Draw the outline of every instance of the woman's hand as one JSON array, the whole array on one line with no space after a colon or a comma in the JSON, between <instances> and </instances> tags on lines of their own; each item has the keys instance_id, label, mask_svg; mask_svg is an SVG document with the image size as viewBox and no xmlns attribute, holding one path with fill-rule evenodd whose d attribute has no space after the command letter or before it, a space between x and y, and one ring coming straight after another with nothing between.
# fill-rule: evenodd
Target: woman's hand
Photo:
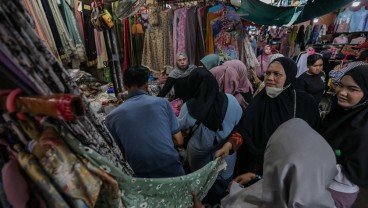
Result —
<instances>
[{"instance_id":1,"label":"woman's hand","mask_svg":"<svg viewBox=\"0 0 368 208\"><path fill-rule=\"evenodd\" d=\"M202 208L203 206L203 205L199 198L198 198L194 192L190 193L192 194L193 200L193 208Z\"/></svg>"},{"instance_id":2,"label":"woman's hand","mask_svg":"<svg viewBox=\"0 0 368 208\"><path fill-rule=\"evenodd\" d=\"M255 179L256 179L256 174L252 173L248 172L250 173L246 173L235 178L234 181L242 185L246 184Z\"/></svg>"},{"instance_id":3,"label":"woman's hand","mask_svg":"<svg viewBox=\"0 0 368 208\"><path fill-rule=\"evenodd\" d=\"M226 142L222 147L222 148L216 151L215 155L216 159L217 157L221 157L223 159L227 156L228 156L233 147L231 143L230 142Z\"/></svg>"}]
</instances>

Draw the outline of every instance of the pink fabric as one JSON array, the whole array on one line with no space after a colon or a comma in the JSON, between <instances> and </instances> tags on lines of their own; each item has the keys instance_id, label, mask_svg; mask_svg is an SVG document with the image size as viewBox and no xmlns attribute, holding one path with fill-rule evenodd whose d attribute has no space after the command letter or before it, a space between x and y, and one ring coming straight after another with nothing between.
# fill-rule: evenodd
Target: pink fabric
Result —
<instances>
[{"instance_id":1,"label":"pink fabric","mask_svg":"<svg viewBox=\"0 0 368 208\"><path fill-rule=\"evenodd\" d=\"M21 173L18 165L16 160L15 159L11 159L8 163L5 164L2 170L3 187L8 201L14 208L26 208L27 204L30 199L28 187L28 185Z\"/></svg>"},{"instance_id":2,"label":"pink fabric","mask_svg":"<svg viewBox=\"0 0 368 208\"><path fill-rule=\"evenodd\" d=\"M74 5L75 10L75 13L78 24L78 27L80 31L81 37L82 35L83 42L83 44L85 39L84 22L83 15L81 11L78 11L79 6L82 6L82 2L80 1L75 1L75 7Z\"/></svg>"},{"instance_id":3,"label":"pink fabric","mask_svg":"<svg viewBox=\"0 0 368 208\"><path fill-rule=\"evenodd\" d=\"M39 24L39 20L32 7L30 4L29 0L23 0L23 2L28 12L29 12L33 19L34 20L35 28L36 33L38 34L40 38L48 48L51 48L49 43L48 43L47 39L42 30Z\"/></svg>"},{"instance_id":4,"label":"pink fabric","mask_svg":"<svg viewBox=\"0 0 368 208\"><path fill-rule=\"evenodd\" d=\"M352 206L356 200L358 196L358 192L354 193L345 193L336 191L329 188L328 187L328 191L332 194L331 195L335 202L336 207L339 208L348 208L352 207Z\"/></svg>"},{"instance_id":5,"label":"pink fabric","mask_svg":"<svg viewBox=\"0 0 368 208\"><path fill-rule=\"evenodd\" d=\"M182 100L178 98L170 102L170 104L172 108L173 109L176 116L178 117L180 112L181 107L183 103L183 100Z\"/></svg>"},{"instance_id":6,"label":"pink fabric","mask_svg":"<svg viewBox=\"0 0 368 208\"><path fill-rule=\"evenodd\" d=\"M246 66L239 60L231 60L226 62L222 65L218 66L211 69L210 72L215 76L220 88L220 91L231 94L236 98L241 106L245 107L248 106L241 93L245 93L249 92L253 93L253 89L248 77Z\"/></svg>"},{"instance_id":7,"label":"pink fabric","mask_svg":"<svg viewBox=\"0 0 368 208\"><path fill-rule=\"evenodd\" d=\"M179 10L175 10L174 12L174 16L173 20L174 18L173 27L173 57L172 55L173 59L173 63L176 63L176 59L177 47L177 40L178 42L177 37L177 16L178 12L180 12Z\"/></svg>"},{"instance_id":8,"label":"pink fabric","mask_svg":"<svg viewBox=\"0 0 368 208\"><path fill-rule=\"evenodd\" d=\"M178 46L177 51L180 52L185 52L186 50L185 46L186 40L185 34L186 22L186 17L188 8L184 8L180 9L181 12L179 24L179 35Z\"/></svg>"}]
</instances>

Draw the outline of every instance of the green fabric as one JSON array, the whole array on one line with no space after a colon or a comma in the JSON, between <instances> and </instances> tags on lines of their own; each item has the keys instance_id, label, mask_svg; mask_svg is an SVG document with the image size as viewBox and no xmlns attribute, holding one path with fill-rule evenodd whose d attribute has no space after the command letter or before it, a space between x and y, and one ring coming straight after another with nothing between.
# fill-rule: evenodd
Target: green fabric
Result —
<instances>
[{"instance_id":1,"label":"green fabric","mask_svg":"<svg viewBox=\"0 0 368 208\"><path fill-rule=\"evenodd\" d=\"M197 196L201 199L205 196L217 178L218 172L225 168L226 164L224 160L218 158L200 169L188 175L170 178L157 178L153 179L141 178L136 178L126 175L122 175L121 179L123 184L122 189L123 202L126 207L173 207L193 207L193 200L190 192L195 192Z\"/></svg>"},{"instance_id":2,"label":"green fabric","mask_svg":"<svg viewBox=\"0 0 368 208\"><path fill-rule=\"evenodd\" d=\"M279 26L286 25L290 23L295 13L301 12L298 17L294 23L299 23L304 22L323 15L333 11L346 5L352 2L354 0L341 0L337 1L317 0L309 0L305 6L293 7L279 7L264 3L259 0L245 0L247 1L242 1L240 9L238 11L239 15L243 18L247 20L258 24Z\"/></svg>"},{"instance_id":3,"label":"green fabric","mask_svg":"<svg viewBox=\"0 0 368 208\"><path fill-rule=\"evenodd\" d=\"M221 60L219 55L215 54L210 54L208 55L207 55L199 61L201 61L201 62L207 70L213 69L212 68L220 65Z\"/></svg>"}]
</instances>

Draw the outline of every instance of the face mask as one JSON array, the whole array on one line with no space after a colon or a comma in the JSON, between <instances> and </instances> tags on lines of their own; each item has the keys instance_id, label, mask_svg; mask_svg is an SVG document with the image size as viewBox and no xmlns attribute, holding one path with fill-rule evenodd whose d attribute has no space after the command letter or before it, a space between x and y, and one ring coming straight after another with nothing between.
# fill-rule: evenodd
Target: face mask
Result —
<instances>
[{"instance_id":1,"label":"face mask","mask_svg":"<svg viewBox=\"0 0 368 208\"><path fill-rule=\"evenodd\" d=\"M278 96L286 89L290 86L290 84L284 88L270 87L266 87L266 93L269 97L274 98Z\"/></svg>"},{"instance_id":2,"label":"face mask","mask_svg":"<svg viewBox=\"0 0 368 208\"><path fill-rule=\"evenodd\" d=\"M269 97L274 98L276 97L283 92L284 89L282 88L270 87L266 87L266 93Z\"/></svg>"}]
</instances>

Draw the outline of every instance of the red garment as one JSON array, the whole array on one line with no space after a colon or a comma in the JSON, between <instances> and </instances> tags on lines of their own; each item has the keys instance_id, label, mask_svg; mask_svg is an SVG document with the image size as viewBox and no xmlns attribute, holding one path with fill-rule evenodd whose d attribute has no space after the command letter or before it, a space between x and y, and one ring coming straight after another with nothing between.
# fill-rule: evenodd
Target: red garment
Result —
<instances>
[{"instance_id":1,"label":"red garment","mask_svg":"<svg viewBox=\"0 0 368 208\"><path fill-rule=\"evenodd\" d=\"M130 27L129 20L130 19L126 18L123 20L124 34L124 47L123 64L123 72L127 69L132 65L132 59L131 48L130 31Z\"/></svg>"}]
</instances>

